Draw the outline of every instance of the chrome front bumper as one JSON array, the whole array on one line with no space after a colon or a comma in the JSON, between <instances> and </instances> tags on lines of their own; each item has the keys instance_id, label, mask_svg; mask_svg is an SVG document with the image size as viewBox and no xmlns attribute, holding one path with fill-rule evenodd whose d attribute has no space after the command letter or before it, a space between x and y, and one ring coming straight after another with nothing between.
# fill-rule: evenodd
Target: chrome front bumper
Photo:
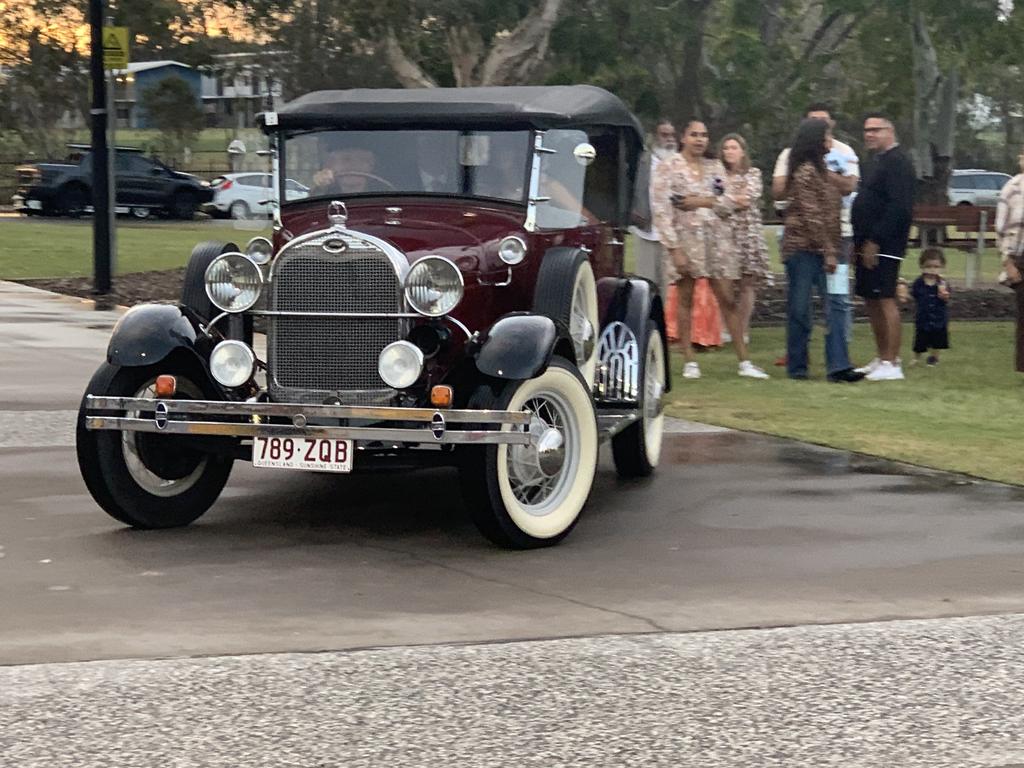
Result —
<instances>
[{"instance_id":1,"label":"chrome front bumper","mask_svg":"<svg viewBox=\"0 0 1024 768\"><path fill-rule=\"evenodd\" d=\"M408 444L529 444L531 439L529 430L530 414L526 412L483 410L439 410L423 408L377 407L247 402L236 402L86 396L85 429L213 436L251 437L264 436L330 438L373 442L384 441ZM313 424L324 420L346 422L371 422L362 426ZM280 423L268 423L275 418Z\"/></svg>"}]
</instances>

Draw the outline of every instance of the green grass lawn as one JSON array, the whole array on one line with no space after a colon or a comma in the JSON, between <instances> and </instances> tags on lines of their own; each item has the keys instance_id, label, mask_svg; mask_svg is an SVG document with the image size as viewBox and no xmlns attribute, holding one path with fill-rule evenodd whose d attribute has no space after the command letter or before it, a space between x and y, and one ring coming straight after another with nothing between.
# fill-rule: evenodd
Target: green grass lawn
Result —
<instances>
[{"instance_id":1,"label":"green grass lawn","mask_svg":"<svg viewBox=\"0 0 1024 768\"><path fill-rule=\"evenodd\" d=\"M668 412L673 416L749 431L761 432L1015 484L1024 484L1024 464L1020 457L1019 437L1024 431L1024 386L1021 375L1013 372L1013 324L1004 322L951 323L951 349L944 354L938 367L905 367L906 382L830 384L824 380L822 327L816 327L811 347L813 381L786 380L785 371L770 364L784 350L785 334L783 328L756 328L752 330L751 357L773 375L770 381L741 380L736 374L736 359L729 348L697 356L704 378L694 381L681 379L682 357L672 357L673 387L668 400ZM869 326L857 323L851 353L856 364L874 357ZM913 328L904 327L904 358L909 360Z\"/></svg>"},{"instance_id":2,"label":"green grass lawn","mask_svg":"<svg viewBox=\"0 0 1024 768\"><path fill-rule=\"evenodd\" d=\"M63 221L0 219L0 279L13 279L86 276L93 274L91 220ZM237 230L230 221L201 221L191 222L169 221L136 222L119 218L116 233L118 255L115 273L121 274L173 268L185 265L194 246L201 241L211 239L236 242L242 245L254 236L268 232L254 221L245 223L261 229Z\"/></svg>"}]
</instances>

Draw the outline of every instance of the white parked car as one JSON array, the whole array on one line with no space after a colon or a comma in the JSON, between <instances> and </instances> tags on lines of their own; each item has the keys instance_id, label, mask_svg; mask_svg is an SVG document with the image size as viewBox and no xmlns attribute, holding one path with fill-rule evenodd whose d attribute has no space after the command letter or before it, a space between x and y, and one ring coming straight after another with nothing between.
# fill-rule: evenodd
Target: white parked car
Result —
<instances>
[{"instance_id":1,"label":"white parked car","mask_svg":"<svg viewBox=\"0 0 1024 768\"><path fill-rule=\"evenodd\" d=\"M214 192L213 201L208 205L212 213L224 215L236 219L246 219L256 216L268 216L272 213L267 201L272 197L270 188L272 175L268 173L229 173L214 179L210 182ZM292 179L286 179L286 200L291 201L306 198L309 194L309 188Z\"/></svg>"},{"instance_id":2,"label":"white parked car","mask_svg":"<svg viewBox=\"0 0 1024 768\"><path fill-rule=\"evenodd\" d=\"M999 193L1004 185L1012 178L1004 173L974 169L959 169L952 172L949 184L949 199L950 205L962 205L993 206L997 205Z\"/></svg>"}]
</instances>

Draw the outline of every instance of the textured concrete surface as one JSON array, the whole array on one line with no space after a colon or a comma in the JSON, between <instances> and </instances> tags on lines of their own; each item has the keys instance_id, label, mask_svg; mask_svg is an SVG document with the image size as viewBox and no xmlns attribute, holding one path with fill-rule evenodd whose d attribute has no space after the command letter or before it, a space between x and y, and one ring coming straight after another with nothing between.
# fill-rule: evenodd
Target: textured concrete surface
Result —
<instances>
[{"instance_id":1,"label":"textured concrete surface","mask_svg":"<svg viewBox=\"0 0 1024 768\"><path fill-rule=\"evenodd\" d=\"M459 647L397 648L350 653L298 654L33 666L0 669L0 764L22 768L135 768L203 766L279 768L323 768L469 766L691 766L703 768L823 767L852 768L993 768L1024 764L1024 616L746 631L581 639Z\"/></svg>"}]
</instances>

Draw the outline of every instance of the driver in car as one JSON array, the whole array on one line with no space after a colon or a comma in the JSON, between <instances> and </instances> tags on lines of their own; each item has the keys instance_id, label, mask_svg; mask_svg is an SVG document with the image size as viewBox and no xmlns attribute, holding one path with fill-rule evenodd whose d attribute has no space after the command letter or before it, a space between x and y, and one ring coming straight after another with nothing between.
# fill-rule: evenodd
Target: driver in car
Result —
<instances>
[{"instance_id":1,"label":"driver in car","mask_svg":"<svg viewBox=\"0 0 1024 768\"><path fill-rule=\"evenodd\" d=\"M368 149L357 147L339 147L328 150L323 168L314 174L310 192L311 196L323 195L335 193L350 194L357 194L370 191L370 182L378 178L374 173L376 162L376 154Z\"/></svg>"}]
</instances>

